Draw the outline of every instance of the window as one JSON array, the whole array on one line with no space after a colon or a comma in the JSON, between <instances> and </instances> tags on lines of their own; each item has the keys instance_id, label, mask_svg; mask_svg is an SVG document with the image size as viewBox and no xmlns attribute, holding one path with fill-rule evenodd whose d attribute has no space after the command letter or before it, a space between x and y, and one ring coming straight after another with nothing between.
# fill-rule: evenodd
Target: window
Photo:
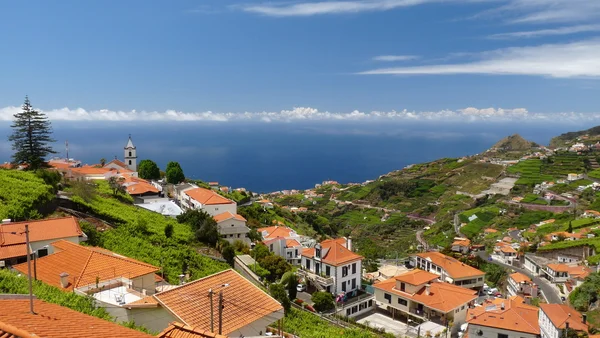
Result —
<instances>
[{"instance_id":1,"label":"window","mask_svg":"<svg viewBox=\"0 0 600 338\"><path fill-rule=\"evenodd\" d=\"M273 244L270 244L270 250L272 253L273 249Z\"/></svg>"},{"instance_id":2,"label":"window","mask_svg":"<svg viewBox=\"0 0 600 338\"><path fill-rule=\"evenodd\" d=\"M508 336L509 335L505 334L498 333L497 338L508 338Z\"/></svg>"},{"instance_id":3,"label":"window","mask_svg":"<svg viewBox=\"0 0 600 338\"><path fill-rule=\"evenodd\" d=\"M321 256L321 250L319 249L315 249L315 256L316 258L320 258Z\"/></svg>"},{"instance_id":4,"label":"window","mask_svg":"<svg viewBox=\"0 0 600 338\"><path fill-rule=\"evenodd\" d=\"M355 274L356 272L356 263L353 263L352 266L352 274Z\"/></svg>"},{"instance_id":5,"label":"window","mask_svg":"<svg viewBox=\"0 0 600 338\"><path fill-rule=\"evenodd\" d=\"M48 248L45 248L37 250L37 257L39 258L44 257L48 255Z\"/></svg>"},{"instance_id":6,"label":"window","mask_svg":"<svg viewBox=\"0 0 600 338\"><path fill-rule=\"evenodd\" d=\"M351 315L351 309L347 309L346 311L346 315L349 316Z\"/></svg>"},{"instance_id":7,"label":"window","mask_svg":"<svg viewBox=\"0 0 600 338\"><path fill-rule=\"evenodd\" d=\"M232 224L230 225L233 227L236 225Z\"/></svg>"},{"instance_id":8,"label":"window","mask_svg":"<svg viewBox=\"0 0 600 338\"><path fill-rule=\"evenodd\" d=\"M464 310L465 309L465 305L464 304L461 308L461 310Z\"/></svg>"},{"instance_id":9,"label":"window","mask_svg":"<svg viewBox=\"0 0 600 338\"><path fill-rule=\"evenodd\" d=\"M405 306L407 305L407 301L403 299L399 298L398 299L398 304Z\"/></svg>"},{"instance_id":10,"label":"window","mask_svg":"<svg viewBox=\"0 0 600 338\"><path fill-rule=\"evenodd\" d=\"M344 266L343 268L342 266L342 277L346 277L348 274L348 267Z\"/></svg>"},{"instance_id":11,"label":"window","mask_svg":"<svg viewBox=\"0 0 600 338\"><path fill-rule=\"evenodd\" d=\"M374 301L370 300L369 299L368 306L369 308L372 307L372 302Z\"/></svg>"},{"instance_id":12,"label":"window","mask_svg":"<svg viewBox=\"0 0 600 338\"><path fill-rule=\"evenodd\" d=\"M215 211L218 211L220 209L216 208L215 207Z\"/></svg>"},{"instance_id":13,"label":"window","mask_svg":"<svg viewBox=\"0 0 600 338\"><path fill-rule=\"evenodd\" d=\"M405 292L405 283L401 282L400 289L401 291Z\"/></svg>"},{"instance_id":14,"label":"window","mask_svg":"<svg viewBox=\"0 0 600 338\"><path fill-rule=\"evenodd\" d=\"M352 279L352 289L355 289L356 287L356 279Z\"/></svg>"},{"instance_id":15,"label":"window","mask_svg":"<svg viewBox=\"0 0 600 338\"><path fill-rule=\"evenodd\" d=\"M391 304L391 295L386 293L384 293L384 297L388 302L389 303Z\"/></svg>"},{"instance_id":16,"label":"window","mask_svg":"<svg viewBox=\"0 0 600 338\"><path fill-rule=\"evenodd\" d=\"M132 161L130 159L129 161L129 165L132 165Z\"/></svg>"},{"instance_id":17,"label":"window","mask_svg":"<svg viewBox=\"0 0 600 338\"><path fill-rule=\"evenodd\" d=\"M133 156L132 155L132 152L130 150L129 152L129 157Z\"/></svg>"},{"instance_id":18,"label":"window","mask_svg":"<svg viewBox=\"0 0 600 338\"><path fill-rule=\"evenodd\" d=\"M346 281L342 282L342 291L344 291L345 293L346 289L346 282L344 282Z\"/></svg>"},{"instance_id":19,"label":"window","mask_svg":"<svg viewBox=\"0 0 600 338\"><path fill-rule=\"evenodd\" d=\"M483 281L483 277L479 277L478 280L479 281Z\"/></svg>"},{"instance_id":20,"label":"window","mask_svg":"<svg viewBox=\"0 0 600 338\"><path fill-rule=\"evenodd\" d=\"M239 234L237 234L237 236L239 239L241 235Z\"/></svg>"},{"instance_id":21,"label":"window","mask_svg":"<svg viewBox=\"0 0 600 338\"><path fill-rule=\"evenodd\" d=\"M310 269L310 262L308 259L306 262L306 267L309 271Z\"/></svg>"},{"instance_id":22,"label":"window","mask_svg":"<svg viewBox=\"0 0 600 338\"><path fill-rule=\"evenodd\" d=\"M329 276L331 275L330 270L330 266L326 266L326 275Z\"/></svg>"}]
</instances>

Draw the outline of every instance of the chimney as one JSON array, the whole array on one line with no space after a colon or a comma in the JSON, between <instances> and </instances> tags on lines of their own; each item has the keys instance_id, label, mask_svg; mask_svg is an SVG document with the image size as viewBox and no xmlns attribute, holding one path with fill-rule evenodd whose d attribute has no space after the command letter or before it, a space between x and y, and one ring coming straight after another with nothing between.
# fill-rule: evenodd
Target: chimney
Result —
<instances>
[{"instance_id":1,"label":"chimney","mask_svg":"<svg viewBox=\"0 0 600 338\"><path fill-rule=\"evenodd\" d=\"M11 219L2 219L2 224L7 224L11 223Z\"/></svg>"},{"instance_id":2,"label":"chimney","mask_svg":"<svg viewBox=\"0 0 600 338\"><path fill-rule=\"evenodd\" d=\"M430 284L426 284L425 289L425 293L426 295L430 295Z\"/></svg>"},{"instance_id":3,"label":"chimney","mask_svg":"<svg viewBox=\"0 0 600 338\"><path fill-rule=\"evenodd\" d=\"M503 301L501 304L501 310L504 310L505 308L505 304Z\"/></svg>"},{"instance_id":4,"label":"chimney","mask_svg":"<svg viewBox=\"0 0 600 338\"><path fill-rule=\"evenodd\" d=\"M142 289L142 295L145 296L147 295L147 290L146 289Z\"/></svg>"},{"instance_id":5,"label":"chimney","mask_svg":"<svg viewBox=\"0 0 600 338\"><path fill-rule=\"evenodd\" d=\"M352 251L352 240L350 236L348 236L346 242L346 246L348 250Z\"/></svg>"},{"instance_id":6,"label":"chimney","mask_svg":"<svg viewBox=\"0 0 600 338\"><path fill-rule=\"evenodd\" d=\"M69 274L65 272L63 272L59 274L61 287L63 288L67 288L69 284L68 278L69 276Z\"/></svg>"},{"instance_id":7,"label":"chimney","mask_svg":"<svg viewBox=\"0 0 600 338\"><path fill-rule=\"evenodd\" d=\"M587 318L587 314L583 313L585 314L582 314L582 323L585 324L586 324Z\"/></svg>"},{"instance_id":8,"label":"chimney","mask_svg":"<svg viewBox=\"0 0 600 338\"><path fill-rule=\"evenodd\" d=\"M185 276L184 274L181 274L177 277L179 277L179 285L183 285L184 284L184 280Z\"/></svg>"}]
</instances>

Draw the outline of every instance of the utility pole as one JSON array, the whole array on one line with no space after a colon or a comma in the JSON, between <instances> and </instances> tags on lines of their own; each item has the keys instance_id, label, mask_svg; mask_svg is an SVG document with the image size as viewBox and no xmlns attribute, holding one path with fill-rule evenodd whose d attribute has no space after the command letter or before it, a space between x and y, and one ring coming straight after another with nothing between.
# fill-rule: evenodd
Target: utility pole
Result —
<instances>
[{"instance_id":1,"label":"utility pole","mask_svg":"<svg viewBox=\"0 0 600 338\"><path fill-rule=\"evenodd\" d=\"M30 250L29 233L29 226L27 223L25 226L26 246L27 254L28 276L29 295L30 303L30 310L31 314L35 314L33 304L32 280L31 273L31 254Z\"/></svg>"},{"instance_id":2,"label":"utility pole","mask_svg":"<svg viewBox=\"0 0 600 338\"><path fill-rule=\"evenodd\" d=\"M219 328L218 333L221 334L222 334L222 321L223 303L223 293L221 290L219 293L219 315Z\"/></svg>"},{"instance_id":3,"label":"utility pole","mask_svg":"<svg viewBox=\"0 0 600 338\"><path fill-rule=\"evenodd\" d=\"M210 329L211 333L214 333L214 326L213 303L213 292L212 287L210 290L209 288L209 293L208 295L210 303Z\"/></svg>"}]
</instances>

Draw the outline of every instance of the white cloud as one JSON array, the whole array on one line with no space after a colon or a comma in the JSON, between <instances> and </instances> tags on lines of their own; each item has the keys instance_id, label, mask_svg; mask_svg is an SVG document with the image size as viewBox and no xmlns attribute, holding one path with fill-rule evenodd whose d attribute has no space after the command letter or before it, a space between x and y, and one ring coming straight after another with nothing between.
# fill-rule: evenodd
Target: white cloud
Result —
<instances>
[{"instance_id":1,"label":"white cloud","mask_svg":"<svg viewBox=\"0 0 600 338\"><path fill-rule=\"evenodd\" d=\"M530 38L534 38L546 36L566 35L587 32L595 32L600 31L600 25L583 25L571 26L548 29L515 32L505 33L490 35L489 38L494 39L507 39Z\"/></svg>"},{"instance_id":2,"label":"white cloud","mask_svg":"<svg viewBox=\"0 0 600 338\"><path fill-rule=\"evenodd\" d=\"M419 56L413 55L380 55L382 56L377 56L372 59L375 61L393 62L398 61L407 61L419 59Z\"/></svg>"},{"instance_id":3,"label":"white cloud","mask_svg":"<svg viewBox=\"0 0 600 338\"><path fill-rule=\"evenodd\" d=\"M378 111L364 112L356 110L349 112L330 112L308 107L298 107L293 109L274 112L217 113L213 112L184 112L169 110L163 112L129 111L117 111L105 110L89 111L82 108L73 109L65 108L44 111L52 122L64 121L71 122L146 122L150 123L183 122L189 123L198 122L213 122L217 123L238 122L273 123L312 122L336 122L353 121L358 122L459 122L496 121L545 121L551 123L593 121L600 122L600 113L533 113L524 108L505 109L501 108L475 108L471 107L457 110L425 111L420 112L407 110L395 111ZM14 113L18 112L20 107L10 107L0 108L0 121L11 122Z\"/></svg>"},{"instance_id":4,"label":"white cloud","mask_svg":"<svg viewBox=\"0 0 600 338\"><path fill-rule=\"evenodd\" d=\"M594 0L510 0L508 4L498 8L498 12L502 12L511 16L510 21L514 23L556 23L575 22L579 23L583 22L596 20L600 18L600 1Z\"/></svg>"},{"instance_id":5,"label":"white cloud","mask_svg":"<svg viewBox=\"0 0 600 338\"><path fill-rule=\"evenodd\" d=\"M564 44L549 44L536 46L508 48L485 52L479 54L479 59L471 62L450 64L443 64L409 67L380 68L359 73L370 75L378 74L389 75L404 75L408 74L425 75L474 74L519 75L542 76L560 78L587 77L600 77L600 39L593 39Z\"/></svg>"}]
</instances>

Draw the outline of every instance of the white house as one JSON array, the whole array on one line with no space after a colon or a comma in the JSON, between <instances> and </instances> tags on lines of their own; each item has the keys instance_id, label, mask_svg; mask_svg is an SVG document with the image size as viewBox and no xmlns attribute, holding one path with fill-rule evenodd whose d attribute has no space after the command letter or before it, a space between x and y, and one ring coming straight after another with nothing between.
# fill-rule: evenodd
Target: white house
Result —
<instances>
[{"instance_id":1,"label":"white house","mask_svg":"<svg viewBox=\"0 0 600 338\"><path fill-rule=\"evenodd\" d=\"M199 188L185 189L181 192L181 204L184 209L199 209L206 212L213 217L225 212L229 212L233 214L237 214L237 204L233 201L226 198L211 190L197 187Z\"/></svg>"},{"instance_id":2,"label":"white house","mask_svg":"<svg viewBox=\"0 0 600 338\"><path fill-rule=\"evenodd\" d=\"M588 326L586 322L586 318L579 312L565 304L545 304L540 304L539 319L539 323L541 334L541 338L560 338L564 336L566 329L577 331L588 332Z\"/></svg>"},{"instance_id":3,"label":"white house","mask_svg":"<svg viewBox=\"0 0 600 338\"><path fill-rule=\"evenodd\" d=\"M292 229L285 226L273 226L269 227L265 227L257 229L264 239L263 242L269 249L269 250L275 254L285 258L290 264L299 265L301 264L301 254L303 248L301 244L302 238Z\"/></svg>"},{"instance_id":4,"label":"white house","mask_svg":"<svg viewBox=\"0 0 600 338\"><path fill-rule=\"evenodd\" d=\"M462 254L467 254L470 250L471 241L469 239L463 238L455 238L455 241L452 243L451 250L455 252L464 253Z\"/></svg>"},{"instance_id":5,"label":"white house","mask_svg":"<svg viewBox=\"0 0 600 338\"><path fill-rule=\"evenodd\" d=\"M246 225L246 219L238 214L232 214L229 210L213 217L217 223L218 231L221 238L226 240L231 243L237 241L241 241L245 243L250 244L250 240L248 235L250 230Z\"/></svg>"},{"instance_id":6,"label":"white house","mask_svg":"<svg viewBox=\"0 0 600 338\"><path fill-rule=\"evenodd\" d=\"M484 272L461 262L454 258L438 252L425 252L412 255L410 258L411 265L428 272L433 273L439 276L441 281L445 282L466 288L479 289L483 289L485 274Z\"/></svg>"},{"instance_id":7,"label":"white house","mask_svg":"<svg viewBox=\"0 0 600 338\"><path fill-rule=\"evenodd\" d=\"M536 285L532 281L529 277L519 272L514 273L509 275L507 279L507 291L509 296L527 296L536 297L538 293L538 289Z\"/></svg>"},{"instance_id":8,"label":"white house","mask_svg":"<svg viewBox=\"0 0 600 338\"><path fill-rule=\"evenodd\" d=\"M316 244L314 248L307 248L302 251L302 258L301 269L297 271L299 275L305 278L313 284L320 290L329 292L335 295L345 292L350 292L360 289L363 257L351 251L351 241L344 238L326 240Z\"/></svg>"},{"instance_id":9,"label":"white house","mask_svg":"<svg viewBox=\"0 0 600 338\"><path fill-rule=\"evenodd\" d=\"M438 281L439 276L419 269L414 269L405 273L373 285L376 302L380 309L386 310L394 318L400 318L416 320L417 322L430 321L443 326L453 322L452 332L456 332L458 327L465 322L467 311L477 297L477 291L464 288Z\"/></svg>"},{"instance_id":10,"label":"white house","mask_svg":"<svg viewBox=\"0 0 600 338\"><path fill-rule=\"evenodd\" d=\"M543 271L545 274L547 279L554 283L561 283L567 281L569 277L569 267L564 264L557 264L551 263L553 264L547 264Z\"/></svg>"},{"instance_id":11,"label":"white house","mask_svg":"<svg viewBox=\"0 0 600 338\"><path fill-rule=\"evenodd\" d=\"M539 309L537 307L525 304L523 298L517 296L506 299L498 298L491 300L487 300L480 306L469 309L466 320L468 324L467 331L469 337L510 338L538 338L540 334L540 328L538 322L538 313Z\"/></svg>"}]
</instances>

